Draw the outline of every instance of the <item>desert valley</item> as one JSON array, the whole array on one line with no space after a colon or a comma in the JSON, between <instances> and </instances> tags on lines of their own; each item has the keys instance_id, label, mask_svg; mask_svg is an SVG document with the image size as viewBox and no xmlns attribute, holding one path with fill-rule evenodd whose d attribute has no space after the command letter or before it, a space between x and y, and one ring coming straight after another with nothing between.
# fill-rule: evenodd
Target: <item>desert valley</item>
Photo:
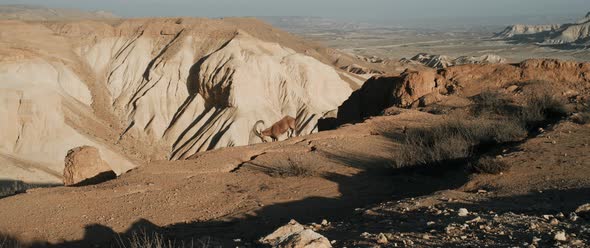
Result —
<instances>
[{"instance_id":1,"label":"desert valley","mask_svg":"<svg viewBox=\"0 0 590 248\"><path fill-rule=\"evenodd\" d=\"M162 17L122 18L103 10L94 12L15 5L0 6L0 248L35 247L499 247L590 247L590 13L563 23L528 25L428 28L393 26L307 17L230 17L226 18Z\"/></svg>"}]
</instances>

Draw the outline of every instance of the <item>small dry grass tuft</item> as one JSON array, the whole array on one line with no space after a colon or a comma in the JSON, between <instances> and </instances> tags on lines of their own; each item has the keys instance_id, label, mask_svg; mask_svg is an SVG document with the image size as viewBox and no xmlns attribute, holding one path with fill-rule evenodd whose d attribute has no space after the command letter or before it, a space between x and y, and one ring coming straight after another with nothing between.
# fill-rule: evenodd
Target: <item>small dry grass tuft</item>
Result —
<instances>
[{"instance_id":1,"label":"small dry grass tuft","mask_svg":"<svg viewBox=\"0 0 590 248\"><path fill-rule=\"evenodd\" d=\"M287 161L287 165L283 165L274 167L263 167L262 170L268 175L272 177L279 177L283 178L292 177L308 177L314 175L313 171L306 167L299 165L293 161L289 158Z\"/></svg>"},{"instance_id":2,"label":"small dry grass tuft","mask_svg":"<svg viewBox=\"0 0 590 248\"><path fill-rule=\"evenodd\" d=\"M589 102L583 103L580 105L578 110L579 112L572 116L571 120L575 123L581 125L590 124L590 100L587 101Z\"/></svg>"},{"instance_id":3,"label":"small dry grass tuft","mask_svg":"<svg viewBox=\"0 0 590 248\"><path fill-rule=\"evenodd\" d=\"M129 239L118 238L118 247L121 248L194 248L192 247L201 248L205 248L210 247L210 240L203 240L193 241L186 245L184 242L177 242L174 240L167 239L164 235L156 233L149 233L144 230L138 232L134 232Z\"/></svg>"},{"instance_id":4,"label":"small dry grass tuft","mask_svg":"<svg viewBox=\"0 0 590 248\"><path fill-rule=\"evenodd\" d=\"M487 156L489 157L483 157L476 161L470 164L470 168L475 172L477 173L488 174L499 174L508 171L511 167L510 165L501 160L491 157Z\"/></svg>"},{"instance_id":5,"label":"small dry grass tuft","mask_svg":"<svg viewBox=\"0 0 590 248\"><path fill-rule=\"evenodd\" d=\"M25 246L19 242L21 241L9 235L2 233L0 233L0 248L21 248Z\"/></svg>"},{"instance_id":6,"label":"small dry grass tuft","mask_svg":"<svg viewBox=\"0 0 590 248\"><path fill-rule=\"evenodd\" d=\"M429 106L424 110L427 112L434 115L440 115L449 114L449 113L451 109L447 107L436 104L434 105Z\"/></svg>"},{"instance_id":7,"label":"small dry grass tuft","mask_svg":"<svg viewBox=\"0 0 590 248\"><path fill-rule=\"evenodd\" d=\"M590 124L590 112L582 112L584 113L579 113L573 116L572 117L572 121L577 124L583 125L588 124Z\"/></svg>"}]
</instances>

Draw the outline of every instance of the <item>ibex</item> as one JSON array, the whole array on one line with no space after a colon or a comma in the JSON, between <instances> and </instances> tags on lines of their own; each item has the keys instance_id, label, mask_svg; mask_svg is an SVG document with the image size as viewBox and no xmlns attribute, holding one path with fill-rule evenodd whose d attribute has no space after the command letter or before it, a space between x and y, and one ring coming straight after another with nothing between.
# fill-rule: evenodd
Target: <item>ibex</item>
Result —
<instances>
[{"instance_id":1,"label":"ibex","mask_svg":"<svg viewBox=\"0 0 590 248\"><path fill-rule=\"evenodd\" d=\"M285 116L280 120L275 123L270 127L266 129L261 132L258 131L257 126L260 124L266 125L262 119L258 121L254 124L253 131L263 142L267 142L265 137L270 137L273 142L278 140L279 137L286 132L287 132L289 139L293 136L295 129L296 122L294 118L290 116Z\"/></svg>"}]
</instances>

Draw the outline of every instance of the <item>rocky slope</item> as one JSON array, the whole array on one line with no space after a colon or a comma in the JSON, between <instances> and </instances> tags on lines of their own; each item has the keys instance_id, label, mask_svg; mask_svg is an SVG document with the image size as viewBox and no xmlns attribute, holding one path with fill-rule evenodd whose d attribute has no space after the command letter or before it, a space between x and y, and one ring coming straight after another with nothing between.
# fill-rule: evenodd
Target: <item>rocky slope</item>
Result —
<instances>
[{"instance_id":1,"label":"rocky slope","mask_svg":"<svg viewBox=\"0 0 590 248\"><path fill-rule=\"evenodd\" d=\"M532 35L541 33L546 32L552 32L556 31L560 29L562 25L558 24L540 25L533 25L515 24L517 25L510 26L495 36L497 38L510 38L521 35Z\"/></svg>"},{"instance_id":2,"label":"rocky slope","mask_svg":"<svg viewBox=\"0 0 590 248\"><path fill-rule=\"evenodd\" d=\"M588 44L590 36L590 20L586 20L586 22L573 24L569 25L565 25L558 31L554 34L549 37L543 44Z\"/></svg>"},{"instance_id":3,"label":"rocky slope","mask_svg":"<svg viewBox=\"0 0 590 248\"><path fill-rule=\"evenodd\" d=\"M188 19L141 19L117 21L86 21L30 23L7 21L0 22L0 94L4 103L0 110L7 119L0 124L5 131L0 134L0 151L2 160L8 161L8 166L1 168L3 178L46 183L59 183L65 153L73 147L88 145L99 148L102 157L119 174L150 159L182 159L202 151L224 147L247 145L261 142L251 131L254 123L260 119L269 125L286 115L297 117L297 133L303 135L317 131L316 122L325 113L338 107L364 79L333 66L339 53L303 41L254 19L232 19L216 20Z\"/></svg>"},{"instance_id":4,"label":"rocky slope","mask_svg":"<svg viewBox=\"0 0 590 248\"><path fill-rule=\"evenodd\" d=\"M578 100L590 92L590 64L570 61L532 59L524 61L518 64L462 65L439 70L428 68L417 70L408 70L400 75L383 75L372 77L367 82L339 107L338 116L338 123L348 123L361 121L368 117L380 114L387 106L394 106L404 108L417 108L435 104L441 102L449 102L454 105L462 106L467 103L462 99L456 99L457 94L468 98L480 93L485 88L510 87L514 90L521 91L525 88L529 91L539 88L548 87L554 94ZM535 83L546 83L546 86L535 86Z\"/></svg>"},{"instance_id":5,"label":"rocky slope","mask_svg":"<svg viewBox=\"0 0 590 248\"><path fill-rule=\"evenodd\" d=\"M576 46L583 45L587 45L590 37L590 12L585 17L574 23L562 24L540 25L523 25L519 24L508 27L503 31L495 35L495 38L502 39L512 40L520 42L532 42L544 45L571 45Z\"/></svg>"}]
</instances>

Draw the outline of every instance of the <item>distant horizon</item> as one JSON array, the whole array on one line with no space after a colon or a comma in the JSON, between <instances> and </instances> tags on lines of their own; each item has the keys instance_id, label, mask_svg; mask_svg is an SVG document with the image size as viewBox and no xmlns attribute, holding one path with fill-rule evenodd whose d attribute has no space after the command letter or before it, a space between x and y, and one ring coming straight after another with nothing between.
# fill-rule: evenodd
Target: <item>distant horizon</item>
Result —
<instances>
[{"instance_id":1,"label":"distant horizon","mask_svg":"<svg viewBox=\"0 0 590 248\"><path fill-rule=\"evenodd\" d=\"M560 4L561 8L547 8L548 4L553 5L550 0L523 0L518 3L506 3L515 7L522 7L523 2L535 1L535 6L543 6L539 8L528 9L516 15L517 8L509 8L502 11L492 8L488 11L481 12L484 7L478 7L473 4L465 4L466 2L490 5L480 0L451 0L441 6L454 10L450 12L438 11L434 14L416 9L418 5L407 0L369 0L365 3L376 2L389 6L393 3L399 4L400 8L395 10L407 9L403 14L397 15L393 14L389 15L383 13L383 8L372 9L368 11L378 11L373 15L362 14L365 11L358 11L353 14L347 15L342 15L355 7L347 8L343 6L335 7L325 5L335 0L319 0L323 2L317 6L305 3L313 0L304 0L289 10L274 10L271 14L267 11L263 14L256 8L249 5L242 8L237 8L233 5L244 5L243 0L202 0L198 2L190 2L186 0L169 0L167 4L156 0L123 0L119 1L111 0L98 1L82 0L73 2L69 0L23 0L16 4L12 1L0 0L0 5L29 6L88 11L103 11L112 13L122 18L163 17L204 17L208 18L253 17L265 18L276 17L298 17L323 18L336 20L395 25L490 25L525 24L547 24L556 22L573 21L580 19L590 11L590 6L587 6L587 0L569 0L560 2L568 2L568 4ZM276 8L275 4L270 4L280 0L248 0L254 5L267 3L271 10ZM428 2L435 7L441 7L440 3L433 0L416 0L412 2ZM315 6L320 10L307 11L300 6ZM452 9L462 2L460 14L452 15L459 10ZM497 0L495 6L500 5L509 0ZM347 4L346 0L341 0L342 6ZM284 3L286 8L294 3ZM195 9L192 15L190 9ZM411 13L421 13L415 16Z\"/></svg>"}]
</instances>

